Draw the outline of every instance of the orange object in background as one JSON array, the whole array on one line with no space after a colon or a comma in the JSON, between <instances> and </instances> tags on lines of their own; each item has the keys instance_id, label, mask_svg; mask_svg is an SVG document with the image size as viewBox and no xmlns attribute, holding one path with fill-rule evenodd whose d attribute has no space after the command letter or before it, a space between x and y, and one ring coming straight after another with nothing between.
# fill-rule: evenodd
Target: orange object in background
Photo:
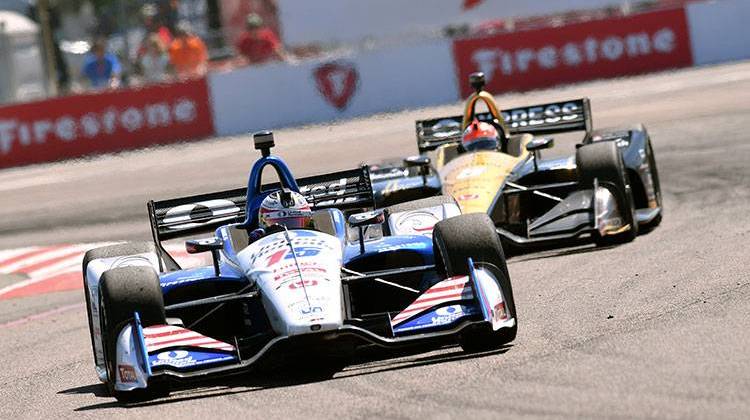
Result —
<instances>
[{"instance_id":1,"label":"orange object in background","mask_svg":"<svg viewBox=\"0 0 750 420\"><path fill-rule=\"evenodd\" d=\"M198 37L194 35L188 35L181 37L176 37L169 46L169 54L171 63L178 77L183 78L192 78L204 76L207 70L208 54L205 43Z\"/></svg>"}]
</instances>

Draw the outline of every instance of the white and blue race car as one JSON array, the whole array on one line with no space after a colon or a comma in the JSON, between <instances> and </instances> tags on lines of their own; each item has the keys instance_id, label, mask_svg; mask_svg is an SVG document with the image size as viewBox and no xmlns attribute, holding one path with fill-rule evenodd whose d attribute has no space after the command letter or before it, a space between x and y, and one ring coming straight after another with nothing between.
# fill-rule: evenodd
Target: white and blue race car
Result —
<instances>
[{"instance_id":1,"label":"white and blue race car","mask_svg":"<svg viewBox=\"0 0 750 420\"><path fill-rule=\"evenodd\" d=\"M303 352L307 361L346 360L364 346L396 347L417 345L426 347L457 343L467 351L497 349L516 337L517 321L512 289L500 241L487 214L461 215L458 205L449 197L434 197L376 210L367 167L295 180L285 162L270 153L273 143L273 133L264 132L254 135L255 146L263 155L252 167L247 188L148 203L154 242L128 243L90 250L83 260L84 285L96 372L115 398L122 401L144 399L166 394L172 383L250 370L271 355L282 359ZM314 227L306 229L279 229L253 241L248 233L258 226L258 208L264 197L282 188L302 193L312 205ZM163 241L211 232L212 237L185 241L188 253L211 252L212 265L183 270L161 245ZM261 174L270 167L281 182L262 186Z\"/></svg>"}]
</instances>

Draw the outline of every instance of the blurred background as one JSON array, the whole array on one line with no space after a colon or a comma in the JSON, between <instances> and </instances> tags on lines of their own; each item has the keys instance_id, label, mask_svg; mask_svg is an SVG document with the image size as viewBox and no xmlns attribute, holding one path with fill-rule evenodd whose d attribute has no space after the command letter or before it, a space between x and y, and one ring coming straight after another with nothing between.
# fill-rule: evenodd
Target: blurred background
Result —
<instances>
[{"instance_id":1,"label":"blurred background","mask_svg":"<svg viewBox=\"0 0 750 420\"><path fill-rule=\"evenodd\" d=\"M742 59L750 56L745 40L750 37L744 21L750 18L750 4L741 0L581 0L520 2L507 0L315 0L0 0L0 168L218 135L232 135L258 129L312 123L454 102L467 95L466 76L473 71L484 70L492 93L526 91L556 85ZM101 139L95 146L80 139Z\"/></svg>"},{"instance_id":2,"label":"blurred background","mask_svg":"<svg viewBox=\"0 0 750 420\"><path fill-rule=\"evenodd\" d=\"M346 1L258 0L0 0L0 23L2 27L2 62L11 63L14 71L4 71L1 98L4 103L85 91L95 87L83 71L87 55L93 53L97 42L103 43L107 52L113 54L120 64L117 87L135 86L180 76L172 63L163 69L164 75L154 75L144 68L143 59L152 48L168 52L181 27L197 37L206 46L206 70L224 70L278 60L305 59L344 50L371 49L434 38L453 38L510 32L545 26L561 26L569 23L682 6L689 0L653 0L647 1L605 0L542 1L520 6L517 2L470 0L447 2L412 1L407 3L394 1L373 1L354 4ZM254 26L262 41L254 43L247 41L248 25ZM263 49L276 49L280 54L263 53ZM453 2L452 9L444 7Z\"/></svg>"}]
</instances>

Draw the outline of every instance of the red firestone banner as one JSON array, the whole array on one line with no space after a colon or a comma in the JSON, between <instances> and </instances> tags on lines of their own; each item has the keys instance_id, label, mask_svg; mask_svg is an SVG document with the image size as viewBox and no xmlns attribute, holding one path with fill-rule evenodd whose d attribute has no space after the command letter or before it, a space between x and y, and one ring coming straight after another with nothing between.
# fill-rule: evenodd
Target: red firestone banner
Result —
<instances>
[{"instance_id":1,"label":"red firestone banner","mask_svg":"<svg viewBox=\"0 0 750 420\"><path fill-rule=\"evenodd\" d=\"M454 42L453 51L462 94L467 95L472 91L467 82L469 74L476 71L484 71L487 81L487 89L493 93L540 88L559 84L656 71L693 65L686 15L684 9L674 9L621 17L572 24L561 27L548 27L484 37L458 40Z\"/></svg>"},{"instance_id":2,"label":"red firestone banner","mask_svg":"<svg viewBox=\"0 0 750 420\"><path fill-rule=\"evenodd\" d=\"M115 91L58 98L44 101L0 107L0 168L83 156L188 140L214 135L213 121L206 80L202 79L166 85L159 85L139 89Z\"/></svg>"}]
</instances>

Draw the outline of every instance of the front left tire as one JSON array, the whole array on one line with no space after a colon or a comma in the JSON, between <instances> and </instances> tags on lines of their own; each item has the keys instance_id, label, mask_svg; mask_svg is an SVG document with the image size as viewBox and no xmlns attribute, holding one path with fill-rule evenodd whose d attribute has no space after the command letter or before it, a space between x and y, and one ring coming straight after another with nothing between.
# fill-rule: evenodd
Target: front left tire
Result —
<instances>
[{"instance_id":1,"label":"front left tire","mask_svg":"<svg viewBox=\"0 0 750 420\"><path fill-rule=\"evenodd\" d=\"M99 303L100 324L107 376L107 387L111 395L121 402L130 402L146 400L168 395L168 389L164 388L165 384L148 384L148 388L129 391L119 391L115 389L115 385L117 370L117 342L119 334L126 325L133 320L134 313L138 312L143 327L166 324L166 319L162 292L158 276L151 267L134 266L117 268L107 271L103 274L100 282L98 299Z\"/></svg>"}]
</instances>

